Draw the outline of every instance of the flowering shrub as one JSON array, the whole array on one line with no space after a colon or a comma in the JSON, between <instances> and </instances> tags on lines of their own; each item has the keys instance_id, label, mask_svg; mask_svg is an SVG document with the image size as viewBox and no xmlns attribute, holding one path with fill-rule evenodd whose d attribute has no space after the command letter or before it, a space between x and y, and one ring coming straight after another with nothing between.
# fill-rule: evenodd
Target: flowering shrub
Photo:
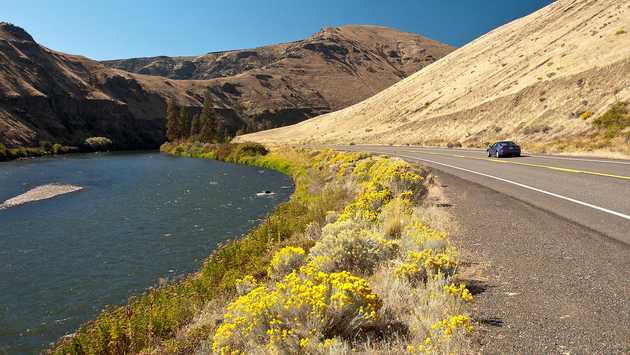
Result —
<instances>
[{"instance_id":1,"label":"flowering shrub","mask_svg":"<svg viewBox=\"0 0 630 355\"><path fill-rule=\"evenodd\" d=\"M434 241L445 241L447 236L444 232L434 230L425 225L419 221L415 220L407 224L404 229L402 233L404 237L416 246L410 249L421 250L426 249L426 243Z\"/></svg>"},{"instance_id":2,"label":"flowering shrub","mask_svg":"<svg viewBox=\"0 0 630 355\"><path fill-rule=\"evenodd\" d=\"M352 275L347 272L327 273L319 271L312 265L308 265L285 276L282 282L277 282L274 288L260 286L237 299L227 307L223 322L216 332L213 341L213 351L223 354L244 352L263 345L270 352L297 353L307 347L316 346L329 336L334 335L351 336L359 328L374 322L377 318L377 313L382 305L380 298L371 290L366 280Z\"/></svg>"},{"instance_id":3,"label":"flowering shrub","mask_svg":"<svg viewBox=\"0 0 630 355\"><path fill-rule=\"evenodd\" d=\"M352 176L356 178L359 182L364 182L370 179L370 168L374 165L375 161L374 159L369 158L361 161L357 163L352 173Z\"/></svg>"},{"instance_id":4,"label":"flowering shrub","mask_svg":"<svg viewBox=\"0 0 630 355\"><path fill-rule=\"evenodd\" d=\"M344 177L348 172L353 171L355 163L368 157L367 153L334 153L329 163L333 168L333 170L337 170L337 177L340 178Z\"/></svg>"},{"instance_id":5,"label":"flowering shrub","mask_svg":"<svg viewBox=\"0 0 630 355\"><path fill-rule=\"evenodd\" d=\"M378 264L384 261L388 260L396 254L398 245L394 242L385 239L381 233L376 232L363 229L341 229L332 234L329 228L320 241L311 249L310 254L313 257L329 257L332 261L334 271L345 270L355 273L370 275ZM348 222L341 222L342 225L348 225Z\"/></svg>"},{"instance_id":6,"label":"flowering shrub","mask_svg":"<svg viewBox=\"0 0 630 355\"><path fill-rule=\"evenodd\" d=\"M470 318L466 315L460 315L462 314L452 316L447 319L444 319L434 324L432 327L433 330L439 330L442 336L448 337L453 335L453 333L460 329L467 333L471 333L474 329L471 323Z\"/></svg>"},{"instance_id":7,"label":"flowering shrub","mask_svg":"<svg viewBox=\"0 0 630 355\"><path fill-rule=\"evenodd\" d=\"M305 227L301 237L316 244L307 252L297 247L287 247L274 254L267 272L273 283L257 284L228 307L223 322L213 338L213 351L221 353L332 353L347 353L362 342L356 340L360 328L365 331L392 332L388 324L405 324L412 333L409 349L413 352L448 353L466 343L463 337L472 331L471 320L462 312L466 303L474 299L464 284L454 285L451 280L457 266L454 249L449 244L445 233L430 228L414 213L426 191L423 176L402 160L326 151L312 156L320 172L331 166L332 176L355 192L353 200L345 206L341 214L323 211L324 218ZM376 285L379 292L388 302L386 306L368 284L380 279ZM362 350L369 352L371 348L367 345ZM352 274L365 275L367 280ZM326 190L326 184L317 187Z\"/></svg>"},{"instance_id":8,"label":"flowering shrub","mask_svg":"<svg viewBox=\"0 0 630 355\"><path fill-rule=\"evenodd\" d=\"M373 222L377 220L379 214L379 210L385 205L391 201L391 190L385 187L380 186L373 184L366 186L365 191L354 201L347 206L340 217L341 220L345 220L353 218L365 220Z\"/></svg>"},{"instance_id":9,"label":"flowering shrub","mask_svg":"<svg viewBox=\"0 0 630 355\"><path fill-rule=\"evenodd\" d=\"M432 249L425 249L424 251L418 252L413 251L409 253L405 262L403 263L396 269L395 274L401 278L406 278L411 281L426 281L427 276L438 277L452 275L454 272L457 264L449 254L441 252L436 252Z\"/></svg>"},{"instance_id":10,"label":"flowering shrub","mask_svg":"<svg viewBox=\"0 0 630 355\"><path fill-rule=\"evenodd\" d=\"M274 255L268 269L268 275L273 279L280 279L292 271L299 268L304 263L305 257L305 252L303 248L290 246L283 248Z\"/></svg>"},{"instance_id":11,"label":"flowering shrub","mask_svg":"<svg viewBox=\"0 0 630 355\"><path fill-rule=\"evenodd\" d=\"M423 183L424 178L420 175L407 163L398 159L370 159L357 163L352 175L358 177L361 182L361 191L357 198L345 208L340 218L344 220L354 218L375 222L384 206L397 197L411 204L419 201L426 191Z\"/></svg>"},{"instance_id":12,"label":"flowering shrub","mask_svg":"<svg viewBox=\"0 0 630 355\"><path fill-rule=\"evenodd\" d=\"M257 287L258 287L258 283L254 277L250 275L247 275L241 279L237 279L236 282L236 290L238 295L243 295L248 293Z\"/></svg>"},{"instance_id":13,"label":"flowering shrub","mask_svg":"<svg viewBox=\"0 0 630 355\"><path fill-rule=\"evenodd\" d=\"M310 222L306 227L304 233L304 237L308 240L312 241L316 241L320 239L321 237L322 232L321 228L319 224L314 222ZM327 219L329 214L326 214Z\"/></svg>"},{"instance_id":14,"label":"flowering shrub","mask_svg":"<svg viewBox=\"0 0 630 355\"><path fill-rule=\"evenodd\" d=\"M467 289L466 285L462 283L458 286L453 283L451 283L451 284L444 287L445 292L456 297L461 299L467 302L471 302L473 301L473 297L469 290Z\"/></svg>"},{"instance_id":15,"label":"flowering shrub","mask_svg":"<svg viewBox=\"0 0 630 355\"><path fill-rule=\"evenodd\" d=\"M453 353L452 348L449 344L454 336L463 336L470 335L474 330L471 320L467 315L458 314L438 321L431 326L432 333L432 337L426 337L422 343L417 345L409 345L407 348L408 352L413 354L420 353L437 353L440 348L452 350L448 352Z\"/></svg>"}]
</instances>

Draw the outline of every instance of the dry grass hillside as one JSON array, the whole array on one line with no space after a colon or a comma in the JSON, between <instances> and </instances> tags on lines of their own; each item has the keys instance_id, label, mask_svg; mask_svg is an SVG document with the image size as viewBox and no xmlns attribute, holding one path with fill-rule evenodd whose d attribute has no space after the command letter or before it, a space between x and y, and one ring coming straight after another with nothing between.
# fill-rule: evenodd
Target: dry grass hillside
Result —
<instances>
[{"instance_id":1,"label":"dry grass hillside","mask_svg":"<svg viewBox=\"0 0 630 355\"><path fill-rule=\"evenodd\" d=\"M478 146L496 139L515 139L531 149L545 147L554 150L602 149L627 151L630 143L627 108L621 110L625 117L612 117L625 122L608 131L596 121L615 104L630 99L630 0L560 0L530 15L507 24L483 36L376 95L348 108L291 126L239 137L240 142L249 140L271 143L362 143L442 145L459 143L465 146Z\"/></svg>"},{"instance_id":2,"label":"dry grass hillside","mask_svg":"<svg viewBox=\"0 0 630 355\"><path fill-rule=\"evenodd\" d=\"M157 146L164 141L165 108L167 100L174 99L178 105L190 107L193 112L201 109L206 92L210 91L217 114L231 134L240 131L252 131L291 124L359 102L451 52L453 48L417 35L377 26L347 26L324 29L305 40L253 49L214 53L194 58L168 58L164 57L124 60L102 63L83 57L57 52L39 45L24 29L0 21L0 143L10 147L38 145L42 141L75 145L90 136L106 136L112 138L115 144L130 147Z\"/></svg>"}]
</instances>

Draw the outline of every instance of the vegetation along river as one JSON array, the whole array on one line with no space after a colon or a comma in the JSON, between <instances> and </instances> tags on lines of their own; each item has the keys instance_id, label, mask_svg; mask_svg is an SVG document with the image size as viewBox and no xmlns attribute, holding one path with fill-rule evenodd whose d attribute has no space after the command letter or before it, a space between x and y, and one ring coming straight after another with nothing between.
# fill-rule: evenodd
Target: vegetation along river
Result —
<instances>
[{"instance_id":1,"label":"vegetation along river","mask_svg":"<svg viewBox=\"0 0 630 355\"><path fill-rule=\"evenodd\" d=\"M0 163L0 354L34 353L98 314L105 306L125 303L129 295L140 293L164 279L175 279L198 269L203 261L220 242L237 237L256 225L279 203L287 200L293 189L290 178L273 171L206 160L181 158L157 153L75 155ZM52 198L45 198L48 191Z\"/></svg>"}]
</instances>

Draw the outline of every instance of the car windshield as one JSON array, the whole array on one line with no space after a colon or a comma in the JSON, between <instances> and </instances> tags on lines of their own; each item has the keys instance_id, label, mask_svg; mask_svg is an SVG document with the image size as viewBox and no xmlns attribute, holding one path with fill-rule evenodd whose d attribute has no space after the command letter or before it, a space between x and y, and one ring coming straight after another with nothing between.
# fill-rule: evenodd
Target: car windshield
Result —
<instances>
[{"instance_id":1,"label":"car windshield","mask_svg":"<svg viewBox=\"0 0 630 355\"><path fill-rule=\"evenodd\" d=\"M515 146L517 145L513 142L499 142L498 145L501 146Z\"/></svg>"}]
</instances>

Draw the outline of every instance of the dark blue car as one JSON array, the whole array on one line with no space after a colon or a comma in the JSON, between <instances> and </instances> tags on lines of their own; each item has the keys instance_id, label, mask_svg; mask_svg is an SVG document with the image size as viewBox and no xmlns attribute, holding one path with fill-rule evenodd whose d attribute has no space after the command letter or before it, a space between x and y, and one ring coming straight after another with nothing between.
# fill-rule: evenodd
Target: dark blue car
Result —
<instances>
[{"instance_id":1,"label":"dark blue car","mask_svg":"<svg viewBox=\"0 0 630 355\"><path fill-rule=\"evenodd\" d=\"M517 157L521 155L521 149L518 145L511 141L501 141L495 143L491 145L487 148L488 156L489 157L495 156L493 157L499 158L509 156L515 156Z\"/></svg>"}]
</instances>

